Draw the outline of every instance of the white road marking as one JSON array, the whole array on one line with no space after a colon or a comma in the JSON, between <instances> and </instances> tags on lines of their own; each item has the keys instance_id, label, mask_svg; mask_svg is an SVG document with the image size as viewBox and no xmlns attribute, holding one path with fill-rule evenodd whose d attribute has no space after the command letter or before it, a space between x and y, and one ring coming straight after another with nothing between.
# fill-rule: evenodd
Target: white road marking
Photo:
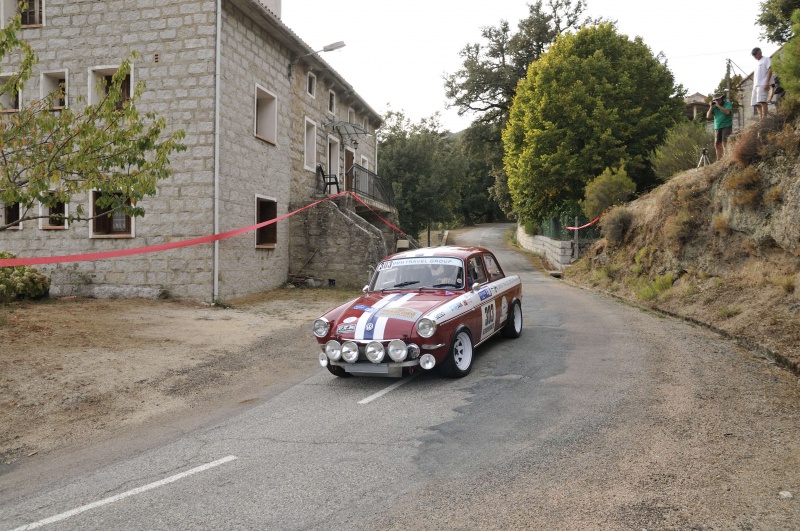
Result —
<instances>
[{"instance_id":1,"label":"white road marking","mask_svg":"<svg viewBox=\"0 0 800 531\"><path fill-rule=\"evenodd\" d=\"M401 380L374 394L358 402L360 405L366 404L386 394L410 381L416 377L418 373Z\"/></svg>"},{"instance_id":2,"label":"white road marking","mask_svg":"<svg viewBox=\"0 0 800 531\"><path fill-rule=\"evenodd\" d=\"M150 484L139 487L83 506L39 521L16 528L11 531L20 531L34 529L59 521L66 519L86 511L97 508L146 491L166 485L189 476L209 469L237 459L236 456L230 455L216 461L208 463Z\"/></svg>"}]
</instances>

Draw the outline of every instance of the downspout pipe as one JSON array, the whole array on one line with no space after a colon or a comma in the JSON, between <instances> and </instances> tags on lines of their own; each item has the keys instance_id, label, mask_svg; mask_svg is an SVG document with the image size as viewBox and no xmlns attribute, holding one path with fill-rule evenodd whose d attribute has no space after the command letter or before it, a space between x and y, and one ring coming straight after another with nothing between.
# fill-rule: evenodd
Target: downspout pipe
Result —
<instances>
[{"instance_id":1,"label":"downspout pipe","mask_svg":"<svg viewBox=\"0 0 800 531\"><path fill-rule=\"evenodd\" d=\"M216 13L215 72L214 134L214 184L213 207L213 229L215 235L220 233L219 213L220 193L220 119L221 89L221 50L222 28L222 0L217 0ZM213 283L212 302L216 303L219 298L219 241L215 241L213 249Z\"/></svg>"}]
</instances>

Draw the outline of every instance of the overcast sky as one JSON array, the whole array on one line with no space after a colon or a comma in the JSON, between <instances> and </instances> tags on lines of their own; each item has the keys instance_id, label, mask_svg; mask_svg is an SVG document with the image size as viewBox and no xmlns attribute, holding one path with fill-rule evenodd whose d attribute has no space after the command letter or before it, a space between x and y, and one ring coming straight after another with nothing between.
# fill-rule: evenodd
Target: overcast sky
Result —
<instances>
[{"instance_id":1,"label":"overcast sky","mask_svg":"<svg viewBox=\"0 0 800 531\"><path fill-rule=\"evenodd\" d=\"M455 109L447 109L443 85L443 74L455 72L461 65L459 51L468 43L483 42L479 30L485 26L496 26L504 18L516 32L517 23L528 14L527 2L518 0L326 0L282 0L282 21L314 49L341 40L346 42L346 48L322 54L323 58L348 81L373 109L382 114L388 109L401 110L414 121L440 111L442 125L453 132L466 128L474 117L467 115L459 117ZM617 21L618 30L630 37L641 36L654 54L663 52L676 79L690 93L710 93L724 76L727 57L735 63L732 73L751 73L755 63L749 51L759 45L767 56L778 47L759 39L760 27L755 25L759 2L755 0L729 0L723 3L700 0L587 0L588 15Z\"/></svg>"}]
</instances>

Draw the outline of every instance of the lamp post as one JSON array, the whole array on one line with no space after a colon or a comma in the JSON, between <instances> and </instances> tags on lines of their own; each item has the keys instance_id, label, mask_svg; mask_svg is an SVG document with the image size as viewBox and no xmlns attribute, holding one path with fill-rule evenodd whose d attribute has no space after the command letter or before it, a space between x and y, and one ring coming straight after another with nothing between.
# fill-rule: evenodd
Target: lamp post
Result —
<instances>
[{"instance_id":1,"label":"lamp post","mask_svg":"<svg viewBox=\"0 0 800 531\"><path fill-rule=\"evenodd\" d=\"M294 67L299 59L324 52L332 51L343 48L346 45L344 41L337 41L339 42L332 43L325 46L320 50L314 51L291 59L288 65L288 76L290 79L293 77L293 73Z\"/></svg>"}]
</instances>

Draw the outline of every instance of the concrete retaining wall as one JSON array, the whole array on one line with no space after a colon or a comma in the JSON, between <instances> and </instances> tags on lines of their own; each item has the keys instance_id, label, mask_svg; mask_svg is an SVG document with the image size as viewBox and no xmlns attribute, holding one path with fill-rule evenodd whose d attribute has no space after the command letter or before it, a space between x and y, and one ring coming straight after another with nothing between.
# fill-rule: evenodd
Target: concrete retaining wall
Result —
<instances>
[{"instance_id":1,"label":"concrete retaining wall","mask_svg":"<svg viewBox=\"0 0 800 531\"><path fill-rule=\"evenodd\" d=\"M530 251L544 256L553 268L559 270L563 270L572 263L573 247L573 241L566 241L554 240L544 236L539 235L533 236L527 234L522 226L518 224L517 231L517 240L520 246ZM595 241L590 240L584 240L579 242L579 251L582 256Z\"/></svg>"}]
</instances>

